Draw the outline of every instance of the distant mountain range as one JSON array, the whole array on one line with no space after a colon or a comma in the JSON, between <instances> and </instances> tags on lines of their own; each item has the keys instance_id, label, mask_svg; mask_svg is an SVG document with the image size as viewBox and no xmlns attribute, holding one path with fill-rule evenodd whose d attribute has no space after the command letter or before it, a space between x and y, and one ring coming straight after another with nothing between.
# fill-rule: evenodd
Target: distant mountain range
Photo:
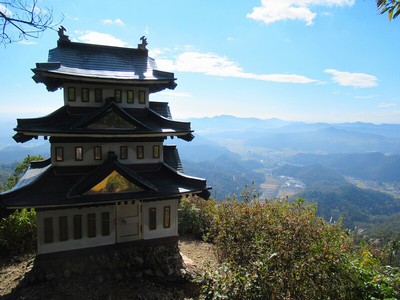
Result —
<instances>
[{"instance_id":1,"label":"distant mountain range","mask_svg":"<svg viewBox=\"0 0 400 300\"><path fill-rule=\"evenodd\" d=\"M196 134L219 143L225 143L232 140L241 141L243 146L254 147L261 147L267 149L329 154L336 153L352 153L379 152L391 154L400 154L400 124L375 124L358 122L354 123L315 123L293 122L276 119L239 118L231 116L218 116L220 117L207 118L189 119Z\"/></svg>"},{"instance_id":2,"label":"distant mountain range","mask_svg":"<svg viewBox=\"0 0 400 300\"><path fill-rule=\"evenodd\" d=\"M309 154L298 154L286 159L290 163L300 165L310 165L318 163L331 169L341 174L362 179L389 182L400 181L400 155L385 155L382 153L373 152L369 153L332 154L325 155Z\"/></svg>"}]
</instances>

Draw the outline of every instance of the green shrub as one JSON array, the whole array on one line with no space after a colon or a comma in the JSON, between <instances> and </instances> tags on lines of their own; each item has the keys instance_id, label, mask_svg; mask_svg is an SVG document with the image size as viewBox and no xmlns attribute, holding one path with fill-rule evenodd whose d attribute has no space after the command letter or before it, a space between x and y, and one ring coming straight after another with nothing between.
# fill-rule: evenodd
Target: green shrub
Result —
<instances>
[{"instance_id":1,"label":"green shrub","mask_svg":"<svg viewBox=\"0 0 400 300\"><path fill-rule=\"evenodd\" d=\"M213 217L216 205L216 200L205 200L198 197L192 197L188 196L181 199L179 206L178 215L178 229L180 235L190 235L198 239L210 239L212 226Z\"/></svg>"},{"instance_id":2,"label":"green shrub","mask_svg":"<svg viewBox=\"0 0 400 300\"><path fill-rule=\"evenodd\" d=\"M16 211L7 217L0 220L0 253L7 255L16 255L28 252L33 252L36 248L36 214L34 210L21 209Z\"/></svg>"},{"instance_id":3,"label":"green shrub","mask_svg":"<svg viewBox=\"0 0 400 300\"><path fill-rule=\"evenodd\" d=\"M218 269L209 269L198 279L202 284L203 296L207 299L376 299L395 299L398 295L399 275L397 269L383 267L367 248L355 245L353 237L341 228L341 223L329 223L316 216L316 205L305 205L301 199L295 203L272 201L263 203L256 201L239 203L230 201L221 202L216 207L212 223L215 244L220 264Z\"/></svg>"}]
</instances>

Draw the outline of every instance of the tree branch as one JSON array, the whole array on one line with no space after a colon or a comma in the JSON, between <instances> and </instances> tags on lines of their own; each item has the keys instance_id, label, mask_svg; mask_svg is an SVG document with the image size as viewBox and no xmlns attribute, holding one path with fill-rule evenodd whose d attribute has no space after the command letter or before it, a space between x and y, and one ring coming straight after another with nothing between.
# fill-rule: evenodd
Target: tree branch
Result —
<instances>
[{"instance_id":1,"label":"tree branch","mask_svg":"<svg viewBox=\"0 0 400 300\"><path fill-rule=\"evenodd\" d=\"M0 44L6 45L23 39L32 38L39 38L44 31L48 29L57 30L55 29L61 22L61 21L56 24L53 24L53 14L52 10L43 10L37 6L37 0L31 0L29 2L22 0L9 0L5 1L0 1L0 24L1 28L0 37Z\"/></svg>"}]
</instances>

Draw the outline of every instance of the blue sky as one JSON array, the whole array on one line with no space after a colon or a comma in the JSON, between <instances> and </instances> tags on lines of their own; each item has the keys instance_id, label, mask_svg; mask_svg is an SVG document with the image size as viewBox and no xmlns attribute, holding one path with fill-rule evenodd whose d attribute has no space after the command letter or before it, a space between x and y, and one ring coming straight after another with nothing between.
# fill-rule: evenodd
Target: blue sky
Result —
<instances>
[{"instance_id":1,"label":"blue sky","mask_svg":"<svg viewBox=\"0 0 400 300\"><path fill-rule=\"evenodd\" d=\"M136 47L142 34L147 37L150 54L156 61L160 69L173 72L177 78L178 88L151 95L152 100L170 102L173 118L180 119L228 114L240 117L277 118L288 120L312 122L345 122L400 123L400 95L399 91L400 71L400 19L389 22L386 16L377 15L375 0L196 0L97 1L93 0L66 1L56 0L39 0L38 4L43 9L52 8L55 21L65 15L62 23L72 41L131 47ZM1 84L1 102L0 118L5 119L43 115L51 112L62 105L62 95L60 91L49 93L43 84L37 84L31 79L34 63L47 61L48 50L55 47L58 36L56 31L45 31L41 38L26 40L0 48Z\"/></svg>"}]
</instances>

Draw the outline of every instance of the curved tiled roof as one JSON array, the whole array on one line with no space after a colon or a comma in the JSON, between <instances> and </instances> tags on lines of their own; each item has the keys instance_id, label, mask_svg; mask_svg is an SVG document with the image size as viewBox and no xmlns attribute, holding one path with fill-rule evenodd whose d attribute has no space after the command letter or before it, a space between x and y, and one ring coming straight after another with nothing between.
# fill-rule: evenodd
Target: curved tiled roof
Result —
<instances>
[{"instance_id":1,"label":"curved tiled roof","mask_svg":"<svg viewBox=\"0 0 400 300\"><path fill-rule=\"evenodd\" d=\"M162 163L147 165L124 165L118 162L115 154L110 156L101 166L66 167L58 167L52 166L49 161L47 165L36 168L34 180L27 181L22 185L4 193L0 194L0 200L6 209L13 209L25 207L33 207L38 208L62 206L70 206L109 203L128 199L132 200L139 199L143 201L150 201L168 199L188 194L197 194L204 198L208 198L209 194L205 179L197 178L184 175L166 164ZM114 170L119 172L129 181L142 187L140 191L116 193L114 192L91 195L86 193L89 189L97 184Z\"/></svg>"},{"instance_id":2,"label":"curved tiled roof","mask_svg":"<svg viewBox=\"0 0 400 300\"><path fill-rule=\"evenodd\" d=\"M161 137L170 136L177 136L185 140L189 140L193 139L192 131L189 122L174 121L168 117L169 109L157 104L152 106L157 108L162 113L166 114L166 116L161 115L152 109L148 108L123 108L114 102L110 102L101 107L78 107L64 106L44 117L28 119L18 119L17 127L13 130L17 131L13 138L18 142L24 142L38 136L68 136L93 137L98 136L109 137L136 137L157 136ZM113 113L130 126L125 128L121 127L109 128L92 128L90 125L95 123L111 111Z\"/></svg>"},{"instance_id":3,"label":"curved tiled roof","mask_svg":"<svg viewBox=\"0 0 400 300\"><path fill-rule=\"evenodd\" d=\"M147 49L126 48L70 42L71 41L59 41L57 48L49 50L48 62L44 63L38 63L32 71L36 74L33 77L36 82L41 82L45 84L49 90L55 90L63 85L64 82L78 80L83 81L118 82L134 85L148 86L151 93L162 90L166 88L174 89L176 85L173 73L158 70L154 59L149 57Z\"/></svg>"}]
</instances>

